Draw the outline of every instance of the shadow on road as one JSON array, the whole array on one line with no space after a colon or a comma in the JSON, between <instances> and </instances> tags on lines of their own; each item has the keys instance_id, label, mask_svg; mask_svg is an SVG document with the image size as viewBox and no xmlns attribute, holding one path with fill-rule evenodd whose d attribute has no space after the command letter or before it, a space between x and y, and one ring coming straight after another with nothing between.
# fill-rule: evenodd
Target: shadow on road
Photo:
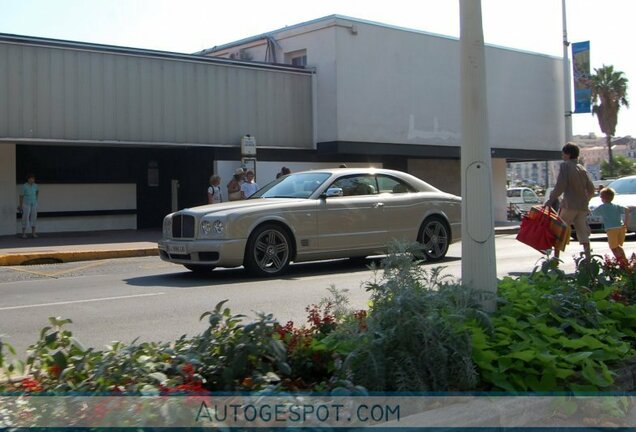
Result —
<instances>
[{"instance_id":1,"label":"shadow on road","mask_svg":"<svg viewBox=\"0 0 636 432\"><path fill-rule=\"evenodd\" d=\"M195 273L183 268L183 271L167 274L135 277L123 280L128 284L135 286L158 286L174 288L188 288L196 286L213 285L221 285L231 283L242 283L254 281L282 281L297 280L301 282L303 278L327 275L333 275L335 280L339 274L344 274L368 272L372 263L380 268L382 257L359 260L344 259L292 264L285 275L275 278L258 278L250 276L242 267L229 269L220 268L206 274ZM447 256L444 260L433 263L424 263L425 266L438 267L462 259L458 257L451 257Z\"/></svg>"}]
</instances>

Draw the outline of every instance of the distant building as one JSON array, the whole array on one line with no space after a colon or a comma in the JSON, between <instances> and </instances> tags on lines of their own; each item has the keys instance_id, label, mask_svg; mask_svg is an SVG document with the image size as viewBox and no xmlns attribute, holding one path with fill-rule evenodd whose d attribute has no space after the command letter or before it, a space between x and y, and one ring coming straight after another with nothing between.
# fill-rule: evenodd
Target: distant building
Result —
<instances>
[{"instance_id":1,"label":"distant building","mask_svg":"<svg viewBox=\"0 0 636 432\"><path fill-rule=\"evenodd\" d=\"M536 184L549 187L555 185L560 160L556 161L541 161L509 163L507 167L509 185L531 185ZM573 136L573 140L580 148L579 160L586 168L592 180L601 180L601 174L600 167L602 162L608 160L608 152L604 137L598 137L594 134ZM612 139L612 151L614 156L622 155L636 160L636 139L627 136Z\"/></svg>"}]
</instances>

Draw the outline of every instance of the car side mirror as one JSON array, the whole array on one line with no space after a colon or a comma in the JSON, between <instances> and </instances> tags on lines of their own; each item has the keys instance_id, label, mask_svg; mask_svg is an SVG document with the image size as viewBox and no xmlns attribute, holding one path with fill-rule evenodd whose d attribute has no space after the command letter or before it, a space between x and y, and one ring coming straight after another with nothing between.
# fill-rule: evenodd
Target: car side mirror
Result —
<instances>
[{"instance_id":1,"label":"car side mirror","mask_svg":"<svg viewBox=\"0 0 636 432\"><path fill-rule=\"evenodd\" d=\"M331 187L326 190L322 195L322 196L326 198L333 197L340 197L344 195L343 190L342 188L336 187Z\"/></svg>"}]
</instances>

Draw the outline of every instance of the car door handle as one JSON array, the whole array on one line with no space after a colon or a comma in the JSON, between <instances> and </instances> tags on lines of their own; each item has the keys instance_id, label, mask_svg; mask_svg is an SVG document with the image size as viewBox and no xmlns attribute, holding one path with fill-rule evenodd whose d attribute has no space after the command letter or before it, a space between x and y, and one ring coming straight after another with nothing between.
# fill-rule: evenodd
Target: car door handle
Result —
<instances>
[{"instance_id":1,"label":"car door handle","mask_svg":"<svg viewBox=\"0 0 636 432\"><path fill-rule=\"evenodd\" d=\"M384 203L380 202L373 204L373 207L376 208L382 208L384 205Z\"/></svg>"}]
</instances>

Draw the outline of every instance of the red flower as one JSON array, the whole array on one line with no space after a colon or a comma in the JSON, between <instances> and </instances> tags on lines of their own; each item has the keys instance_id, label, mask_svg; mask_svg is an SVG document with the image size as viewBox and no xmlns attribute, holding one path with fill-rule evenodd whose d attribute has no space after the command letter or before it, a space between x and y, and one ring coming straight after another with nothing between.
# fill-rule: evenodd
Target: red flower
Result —
<instances>
[{"instance_id":1,"label":"red flower","mask_svg":"<svg viewBox=\"0 0 636 432\"><path fill-rule=\"evenodd\" d=\"M182 371L186 377L191 379L195 372L195 369L193 365L189 363L187 363L182 366Z\"/></svg>"},{"instance_id":2,"label":"red flower","mask_svg":"<svg viewBox=\"0 0 636 432\"><path fill-rule=\"evenodd\" d=\"M616 291L610 295L610 297L611 299L616 302L623 303L627 304L628 302L624 295Z\"/></svg>"},{"instance_id":3,"label":"red flower","mask_svg":"<svg viewBox=\"0 0 636 432\"><path fill-rule=\"evenodd\" d=\"M51 376L57 378L59 377L62 371L62 367L56 364L55 364L53 365L48 367L47 371L48 371L49 376Z\"/></svg>"},{"instance_id":4,"label":"red flower","mask_svg":"<svg viewBox=\"0 0 636 432\"><path fill-rule=\"evenodd\" d=\"M33 378L25 378L21 383L21 387L25 390L29 392L42 392L43 388L40 382Z\"/></svg>"}]
</instances>

